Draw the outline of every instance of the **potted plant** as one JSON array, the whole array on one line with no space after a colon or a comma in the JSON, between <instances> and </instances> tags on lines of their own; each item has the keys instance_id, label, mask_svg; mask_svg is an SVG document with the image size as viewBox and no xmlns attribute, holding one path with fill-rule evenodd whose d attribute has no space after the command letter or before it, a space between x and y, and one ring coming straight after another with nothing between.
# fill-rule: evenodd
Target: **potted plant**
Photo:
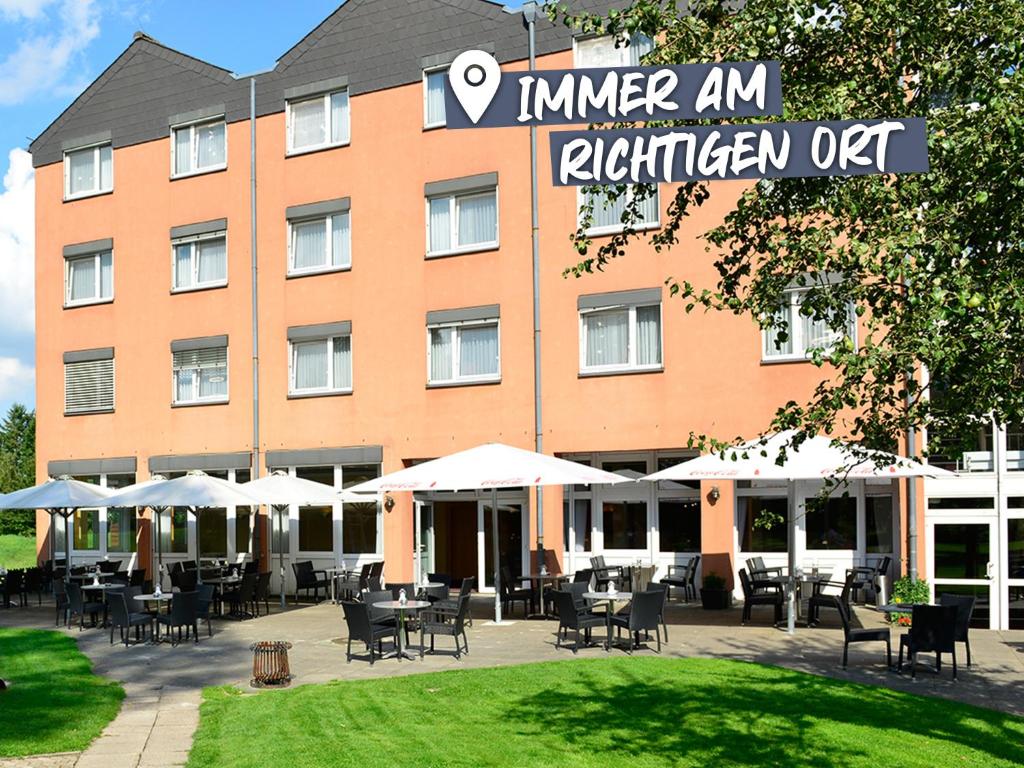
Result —
<instances>
[{"instance_id":1,"label":"potted plant","mask_svg":"<svg viewBox=\"0 0 1024 768\"><path fill-rule=\"evenodd\" d=\"M726 588L725 579L711 571L703 576L701 592L701 599L704 610L719 610L729 608L731 604L731 591Z\"/></svg>"},{"instance_id":2,"label":"potted plant","mask_svg":"<svg viewBox=\"0 0 1024 768\"><path fill-rule=\"evenodd\" d=\"M895 604L921 604L928 603L930 599L930 591L927 581L923 579L913 579L907 576L896 580L893 584L891 600ZM889 621L900 626L911 626L911 613L890 613Z\"/></svg>"}]
</instances>

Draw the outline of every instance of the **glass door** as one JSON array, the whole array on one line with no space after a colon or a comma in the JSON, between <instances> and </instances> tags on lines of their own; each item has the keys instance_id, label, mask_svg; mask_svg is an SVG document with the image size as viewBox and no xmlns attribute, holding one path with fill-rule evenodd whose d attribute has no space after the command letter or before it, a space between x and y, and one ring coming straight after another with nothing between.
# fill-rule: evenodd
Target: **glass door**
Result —
<instances>
[{"instance_id":1,"label":"glass door","mask_svg":"<svg viewBox=\"0 0 1024 768\"><path fill-rule=\"evenodd\" d=\"M434 557L435 549L433 503L415 501L416 512L414 552L414 575L417 583L423 580L425 575L435 571Z\"/></svg>"},{"instance_id":2,"label":"glass door","mask_svg":"<svg viewBox=\"0 0 1024 768\"><path fill-rule=\"evenodd\" d=\"M527 537L524 531L525 518L522 503L508 503L498 500L498 541L500 565L509 568L515 580L524 573L525 562L524 547ZM492 527L492 510L490 500L478 502L478 559L481 572L477 582L492 591L494 587L494 573Z\"/></svg>"},{"instance_id":3,"label":"glass door","mask_svg":"<svg viewBox=\"0 0 1024 768\"><path fill-rule=\"evenodd\" d=\"M1009 629L1024 629L1024 517L1013 517L1006 520L1007 528L1007 549L1006 553L1007 585L1006 595L1007 607L1007 619L1003 626Z\"/></svg>"},{"instance_id":4,"label":"glass door","mask_svg":"<svg viewBox=\"0 0 1024 768\"><path fill-rule=\"evenodd\" d=\"M993 554L997 548L995 523L968 517L952 517L928 522L928 548L929 555L928 572L936 601L942 593L973 595L977 598L971 625L980 628L995 628L999 614Z\"/></svg>"}]
</instances>

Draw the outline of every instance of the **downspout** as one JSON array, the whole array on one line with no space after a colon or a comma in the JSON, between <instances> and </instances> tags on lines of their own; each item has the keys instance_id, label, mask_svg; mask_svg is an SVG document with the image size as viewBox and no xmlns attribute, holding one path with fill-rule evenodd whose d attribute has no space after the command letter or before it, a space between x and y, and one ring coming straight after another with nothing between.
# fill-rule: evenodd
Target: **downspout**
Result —
<instances>
[{"instance_id":1,"label":"downspout","mask_svg":"<svg viewBox=\"0 0 1024 768\"><path fill-rule=\"evenodd\" d=\"M918 576L917 555L918 547L917 516L917 486L918 478L907 477L907 503L908 507L907 524L908 574L912 580L916 580ZM911 423L906 430L906 454L909 459L913 459L916 452L916 430ZM915 372L912 365L904 374L907 380L906 395L906 404L908 417L912 406L912 397L910 383L915 379ZM909 301L909 283L904 275L903 282L905 295Z\"/></svg>"},{"instance_id":2,"label":"downspout","mask_svg":"<svg viewBox=\"0 0 1024 768\"><path fill-rule=\"evenodd\" d=\"M251 241L251 271L252 375L253 398L252 403L252 457L251 480L260 478L260 420L259 397L259 346L257 228L256 131L256 77L250 77L250 219ZM254 560L258 560L262 552L262 535L254 515L252 530L254 540L251 547L254 552ZM284 593L282 576L282 595Z\"/></svg>"},{"instance_id":3,"label":"downspout","mask_svg":"<svg viewBox=\"0 0 1024 768\"><path fill-rule=\"evenodd\" d=\"M533 334L534 368L535 449L536 453L543 453L543 436L541 390L542 376L539 229L538 175L537 170L537 125L530 125L531 195L531 227L533 294ZM536 2L530 0L523 5L524 18L528 26L529 70L536 70L536 34L535 25L539 10ZM536 492L537 559L537 573L545 565L544 542L543 487L537 485Z\"/></svg>"}]
</instances>

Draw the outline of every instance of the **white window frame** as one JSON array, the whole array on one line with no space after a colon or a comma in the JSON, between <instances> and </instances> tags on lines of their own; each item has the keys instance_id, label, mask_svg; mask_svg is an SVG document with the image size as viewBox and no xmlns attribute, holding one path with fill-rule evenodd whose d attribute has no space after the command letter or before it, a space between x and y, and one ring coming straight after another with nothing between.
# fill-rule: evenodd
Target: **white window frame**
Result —
<instances>
[{"instance_id":1,"label":"white window frame","mask_svg":"<svg viewBox=\"0 0 1024 768\"><path fill-rule=\"evenodd\" d=\"M422 78L423 118L423 128L427 130L444 127L446 126L446 114L444 120L430 123L428 115L428 79L430 75L447 72L450 68L449 64L436 67L423 69Z\"/></svg>"},{"instance_id":2,"label":"white window frame","mask_svg":"<svg viewBox=\"0 0 1024 768\"><path fill-rule=\"evenodd\" d=\"M618 54L620 61L613 66L629 67L634 66L630 54L634 37L644 37L638 33L636 35L627 37L626 33L619 37L626 44L613 47ZM606 39L614 45L614 35L602 35L595 37L573 37L573 61L574 67L580 68L579 59L579 44L583 42ZM652 47L657 44L652 40Z\"/></svg>"},{"instance_id":3,"label":"white window frame","mask_svg":"<svg viewBox=\"0 0 1024 768\"><path fill-rule=\"evenodd\" d=\"M223 396L199 397L199 375L194 375L193 380L193 399L177 400L177 372L174 368L173 362L175 353L171 353L172 362L171 379L171 403L175 406L186 406L225 403L230 400L230 348L225 346L225 376L227 380L226 392ZM210 347L206 349L219 349L222 347ZM198 371L200 369L189 369Z\"/></svg>"},{"instance_id":4,"label":"white window frame","mask_svg":"<svg viewBox=\"0 0 1024 768\"><path fill-rule=\"evenodd\" d=\"M656 215L655 220L648 222L635 222L632 226L633 231L640 232L660 228L661 205L660 200L660 187L655 184L655 192L653 198L654 208ZM589 236L599 236L620 233L626 230L625 224L619 224L599 226L588 226L585 233ZM581 211L587 197L582 187L577 187L577 226L583 226L583 217ZM635 185L628 185L625 192L627 207L635 195Z\"/></svg>"},{"instance_id":5,"label":"white window frame","mask_svg":"<svg viewBox=\"0 0 1024 768\"><path fill-rule=\"evenodd\" d=\"M172 293L183 293L227 286L228 282L228 247L226 230L219 231L171 239L171 263ZM223 279L204 282L198 280L199 269L198 252L198 245L203 242L218 239L223 239L225 244L225 275ZM186 244L190 245L190 267L191 281L188 286L179 286L175 284L177 272L176 267L176 247Z\"/></svg>"},{"instance_id":6,"label":"white window frame","mask_svg":"<svg viewBox=\"0 0 1024 768\"><path fill-rule=\"evenodd\" d=\"M288 342L288 363L289 395L341 394L350 393L354 390L352 383L347 387L336 387L334 381L333 348L335 340L345 338L349 339L349 348L350 382L354 379L354 370L352 353L352 334L348 333ZM317 343L326 342L328 346L327 387L297 388L295 378L295 348L297 344Z\"/></svg>"},{"instance_id":7,"label":"white window frame","mask_svg":"<svg viewBox=\"0 0 1024 768\"><path fill-rule=\"evenodd\" d=\"M351 121L352 103L351 94L348 88L340 88L324 93L296 98L286 101L286 156L299 155L331 148L348 146L351 142ZM324 113L324 131L325 141L318 144L299 147L295 147L293 141L293 127L292 110L294 105L312 101L320 99L323 103ZM331 121L331 96L345 92L347 99L346 120L348 124L346 133L348 137L345 141L332 141L331 137L333 133Z\"/></svg>"},{"instance_id":8,"label":"white window frame","mask_svg":"<svg viewBox=\"0 0 1024 768\"><path fill-rule=\"evenodd\" d=\"M496 382L501 380L501 328L500 317L495 317L453 322L428 324L426 328L426 372L428 386L440 386L481 383ZM468 376L460 375L459 368L461 345L460 329L483 326L495 326L497 333L497 343L498 353L496 373ZM452 346L452 378L435 380L431 378L432 363L431 335L432 331L451 328L454 335Z\"/></svg>"},{"instance_id":9,"label":"white window frame","mask_svg":"<svg viewBox=\"0 0 1024 768\"><path fill-rule=\"evenodd\" d=\"M225 115L174 125L170 129L170 148L171 178L174 179L200 175L226 169L228 156L228 130ZM224 125L224 162L200 168L196 166L197 154L197 143L195 129L201 127L220 123ZM176 172L176 133L180 130L188 130L190 134L189 140L190 154L190 170L182 172Z\"/></svg>"},{"instance_id":10,"label":"white window frame","mask_svg":"<svg viewBox=\"0 0 1024 768\"><path fill-rule=\"evenodd\" d=\"M498 186L488 190L430 196L425 198L426 241L426 255L430 258L489 250L498 249L500 241L500 203ZM447 199L449 203L449 244L456 243L458 238L458 201L493 195L495 204L495 240L463 245L456 245L444 250L434 251L430 249L431 238L430 225L430 203L435 200Z\"/></svg>"},{"instance_id":11,"label":"white window frame","mask_svg":"<svg viewBox=\"0 0 1024 768\"><path fill-rule=\"evenodd\" d=\"M105 194L112 192L114 187L114 155L111 141L106 141L63 151L64 193L64 200L68 201ZM71 188L70 156L88 150L93 151L94 175L98 186L93 189L72 194ZM106 188L100 186L100 150L104 147L111 147L111 161L110 186Z\"/></svg>"},{"instance_id":12,"label":"white window frame","mask_svg":"<svg viewBox=\"0 0 1024 768\"><path fill-rule=\"evenodd\" d=\"M621 304L583 309L579 310L579 370L581 374L593 374L644 371L659 371L664 369L665 350L662 303L658 302L645 302L633 304ZM628 346L627 363L595 366L588 366L586 362L588 337L586 320L587 316L614 310L629 312ZM657 306L659 313L659 347L661 360L656 364L647 364L641 365L636 362L637 350L637 308Z\"/></svg>"},{"instance_id":13,"label":"white window frame","mask_svg":"<svg viewBox=\"0 0 1024 768\"><path fill-rule=\"evenodd\" d=\"M788 323L788 332L793 351L789 353L779 351L775 354L769 354L768 348L767 330L762 328L760 333L761 345L761 362L766 363L811 361L811 353L804 338L803 318L799 311L803 297L810 289L806 287L795 287L784 290L784 309L789 312ZM857 318L854 305L850 302L848 309L851 337L855 348L859 348ZM821 347L826 356L832 347Z\"/></svg>"},{"instance_id":14,"label":"white window frame","mask_svg":"<svg viewBox=\"0 0 1024 768\"><path fill-rule=\"evenodd\" d=\"M320 216L291 219L287 220L287 275L294 276L349 271L352 267L352 229L353 225L351 210ZM326 231L325 238L326 249L326 264L319 266L298 268L294 266L295 251L294 230L295 225L307 224L323 220ZM348 242L349 260L347 264L333 264L333 219L337 216L348 216Z\"/></svg>"},{"instance_id":15,"label":"white window frame","mask_svg":"<svg viewBox=\"0 0 1024 768\"><path fill-rule=\"evenodd\" d=\"M113 250L103 250L92 253L65 259L65 267L64 271L65 289L64 308L77 307L98 304L112 303L114 299L114 287L115 283ZM84 261L88 259L93 259L95 272L95 297L84 299L72 299L72 292L71 269L72 263ZM106 254L110 254L111 260L111 291L109 296L101 296L101 290L102 281L101 274L101 258Z\"/></svg>"}]
</instances>

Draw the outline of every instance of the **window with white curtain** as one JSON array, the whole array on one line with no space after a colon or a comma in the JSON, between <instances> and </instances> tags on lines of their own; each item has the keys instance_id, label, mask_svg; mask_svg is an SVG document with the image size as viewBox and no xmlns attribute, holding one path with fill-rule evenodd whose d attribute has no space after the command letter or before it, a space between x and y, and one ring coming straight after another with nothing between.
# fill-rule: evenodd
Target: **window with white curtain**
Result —
<instances>
[{"instance_id":1,"label":"window with white curtain","mask_svg":"<svg viewBox=\"0 0 1024 768\"><path fill-rule=\"evenodd\" d=\"M111 250L65 260L65 307L107 301L113 298L113 267Z\"/></svg>"},{"instance_id":2,"label":"window with white curtain","mask_svg":"<svg viewBox=\"0 0 1024 768\"><path fill-rule=\"evenodd\" d=\"M448 68L437 69L424 71L423 77L424 99L424 128L440 127L446 125L445 101L445 84Z\"/></svg>"},{"instance_id":3,"label":"window with white curtain","mask_svg":"<svg viewBox=\"0 0 1024 768\"><path fill-rule=\"evenodd\" d=\"M500 345L499 320L495 318L427 326L428 355L428 384L439 384L494 381L500 379Z\"/></svg>"},{"instance_id":4,"label":"window with white curtain","mask_svg":"<svg viewBox=\"0 0 1024 768\"><path fill-rule=\"evenodd\" d=\"M593 373L635 370L656 370L662 368L661 304L627 305L580 310L580 372Z\"/></svg>"},{"instance_id":5,"label":"window with white curtain","mask_svg":"<svg viewBox=\"0 0 1024 768\"><path fill-rule=\"evenodd\" d=\"M498 232L497 189L467 194L431 197L427 199L427 256L441 255L482 249L497 246Z\"/></svg>"},{"instance_id":6,"label":"window with white curtain","mask_svg":"<svg viewBox=\"0 0 1024 768\"><path fill-rule=\"evenodd\" d=\"M64 152L64 180L65 184L64 195L65 199L69 199L110 192L113 188L113 160L111 144L107 143Z\"/></svg>"},{"instance_id":7,"label":"window with white curtain","mask_svg":"<svg viewBox=\"0 0 1024 768\"><path fill-rule=\"evenodd\" d=\"M299 153L328 147L347 145L350 140L350 120L349 95L347 90L340 90L307 98L287 102L286 108L287 136L287 153Z\"/></svg>"},{"instance_id":8,"label":"window with white curtain","mask_svg":"<svg viewBox=\"0 0 1024 768\"><path fill-rule=\"evenodd\" d=\"M226 168L227 162L226 149L226 124L223 117L214 120L173 127L171 147L172 176L182 176L206 172Z\"/></svg>"},{"instance_id":9,"label":"window with white curtain","mask_svg":"<svg viewBox=\"0 0 1024 768\"><path fill-rule=\"evenodd\" d=\"M582 188L578 188L578 208L582 209L585 204L592 203L591 217L586 232L590 235L609 234L624 231L623 216L629 203L636 197L635 187L630 185L613 200L608 191L617 189L613 186L595 191L586 191ZM630 224L635 231L659 227L659 192L656 186L653 193L639 201L637 212L637 220ZM583 223L581 214L580 224Z\"/></svg>"},{"instance_id":10,"label":"window with white curtain","mask_svg":"<svg viewBox=\"0 0 1024 768\"><path fill-rule=\"evenodd\" d=\"M227 285L227 275L226 233L222 231L191 237L172 240L173 276L172 288L177 291L189 290Z\"/></svg>"},{"instance_id":11,"label":"window with white curtain","mask_svg":"<svg viewBox=\"0 0 1024 768\"><path fill-rule=\"evenodd\" d=\"M228 382L227 347L213 347L201 349L172 352L173 386L173 404L187 404L211 402L222 402L228 400Z\"/></svg>"},{"instance_id":12,"label":"window with white curtain","mask_svg":"<svg viewBox=\"0 0 1024 768\"><path fill-rule=\"evenodd\" d=\"M289 220L289 274L297 274L346 269L351 267L351 215L348 210L328 216L301 220Z\"/></svg>"},{"instance_id":13,"label":"window with white curtain","mask_svg":"<svg viewBox=\"0 0 1024 768\"><path fill-rule=\"evenodd\" d=\"M642 57L653 50L654 44L650 38L639 33L629 38L616 38L610 35L575 40L574 60L576 68L637 66L641 64Z\"/></svg>"},{"instance_id":14,"label":"window with white curtain","mask_svg":"<svg viewBox=\"0 0 1024 768\"><path fill-rule=\"evenodd\" d=\"M819 350L826 353L846 335L856 344L856 315L852 305L848 306L844 332L835 331L827 319L816 319L801 313L801 304L807 292L806 290L795 289L786 291L775 316L788 324L785 333L779 328L762 329L762 360L769 361L807 359L814 351Z\"/></svg>"},{"instance_id":15,"label":"window with white curtain","mask_svg":"<svg viewBox=\"0 0 1024 768\"><path fill-rule=\"evenodd\" d=\"M340 335L319 339L303 340L290 342L290 394L305 394L350 392L352 387L351 335Z\"/></svg>"}]
</instances>

